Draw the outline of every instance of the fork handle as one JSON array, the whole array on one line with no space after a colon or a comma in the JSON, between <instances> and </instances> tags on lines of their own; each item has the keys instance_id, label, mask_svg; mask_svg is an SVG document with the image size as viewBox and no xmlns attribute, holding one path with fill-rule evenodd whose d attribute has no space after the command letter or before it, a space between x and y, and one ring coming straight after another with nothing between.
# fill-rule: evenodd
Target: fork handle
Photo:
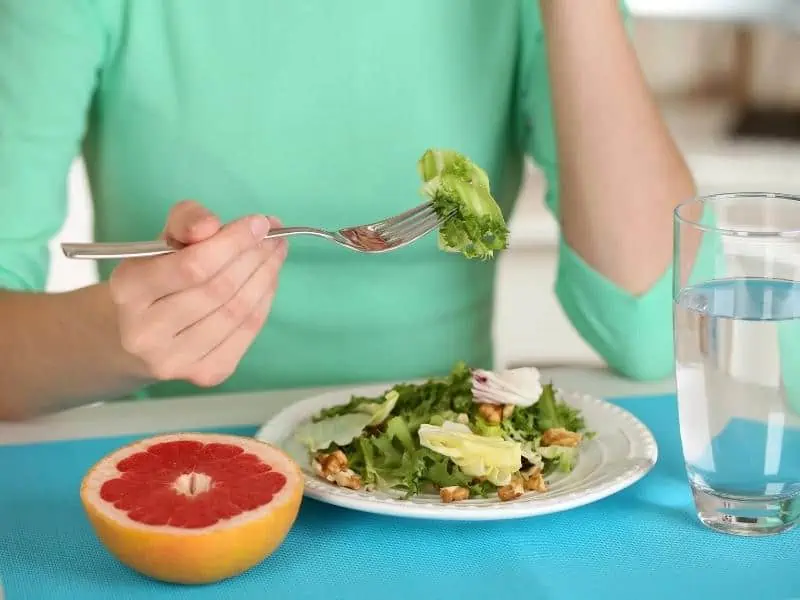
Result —
<instances>
[{"instance_id":1,"label":"fork handle","mask_svg":"<svg viewBox=\"0 0 800 600\"><path fill-rule=\"evenodd\" d=\"M114 259L155 256L173 253L181 248L173 246L168 242L163 240L155 241L112 243L62 243L61 247L63 254L69 259Z\"/></svg>"},{"instance_id":2,"label":"fork handle","mask_svg":"<svg viewBox=\"0 0 800 600\"><path fill-rule=\"evenodd\" d=\"M61 247L63 254L69 259L116 259L149 257L169 254L180 250L182 246L172 244L164 240L157 240L153 241L115 243L111 242L99 243L62 243ZM277 238L301 234L320 235L324 233L319 230L303 227L288 227L271 230L265 235L263 239Z\"/></svg>"}]
</instances>

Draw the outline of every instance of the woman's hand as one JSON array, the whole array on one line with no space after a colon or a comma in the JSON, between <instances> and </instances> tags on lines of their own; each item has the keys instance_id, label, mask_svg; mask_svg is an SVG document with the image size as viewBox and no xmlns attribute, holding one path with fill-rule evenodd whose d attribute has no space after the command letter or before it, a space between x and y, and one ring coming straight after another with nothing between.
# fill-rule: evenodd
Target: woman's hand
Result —
<instances>
[{"instance_id":1,"label":"woman's hand","mask_svg":"<svg viewBox=\"0 0 800 600\"><path fill-rule=\"evenodd\" d=\"M234 372L240 360L266 321L277 286L279 273L288 250L284 240L262 240L263 236L278 222L259 216L246 217L223 226L215 216L197 202L185 201L176 205L170 213L164 233L165 237L187 245L176 253L150 258L124 260L112 273L109 285L113 302L117 310L121 342L124 349L139 361L145 378L159 380L184 380L206 387L220 384Z\"/></svg>"}]
</instances>

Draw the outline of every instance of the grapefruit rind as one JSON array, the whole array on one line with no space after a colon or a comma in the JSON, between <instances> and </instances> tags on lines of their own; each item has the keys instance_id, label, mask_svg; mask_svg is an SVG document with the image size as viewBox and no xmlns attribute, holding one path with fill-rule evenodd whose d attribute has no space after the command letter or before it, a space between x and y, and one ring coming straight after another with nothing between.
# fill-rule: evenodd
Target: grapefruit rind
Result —
<instances>
[{"instance_id":1,"label":"grapefruit rind","mask_svg":"<svg viewBox=\"0 0 800 600\"><path fill-rule=\"evenodd\" d=\"M83 480L80 493L82 503L97 536L110 552L124 564L148 577L167 582L190 584L211 583L240 574L261 562L279 547L296 520L303 494L303 477L298 465L282 451L270 444L251 438L221 434L175 433L143 439L123 447L103 458L90 469ZM256 456L286 477L286 483L267 504L203 528L190 529L168 525L149 525L130 519L127 513L100 497L102 483L122 475L116 466L121 460L143 451L155 444L183 440L237 445Z\"/></svg>"}]
</instances>

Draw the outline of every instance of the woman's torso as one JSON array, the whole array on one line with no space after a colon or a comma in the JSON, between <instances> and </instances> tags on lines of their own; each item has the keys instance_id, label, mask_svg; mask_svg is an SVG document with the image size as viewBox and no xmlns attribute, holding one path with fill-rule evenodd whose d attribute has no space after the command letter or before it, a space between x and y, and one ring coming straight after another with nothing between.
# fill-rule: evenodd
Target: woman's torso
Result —
<instances>
[{"instance_id":1,"label":"woman's torso","mask_svg":"<svg viewBox=\"0 0 800 600\"><path fill-rule=\"evenodd\" d=\"M95 205L96 236L103 240L150 239L159 233L170 204L185 197L199 200L227 221L255 211L275 215L286 224L332 228L365 222L403 211L421 201L416 161L428 147L449 147L465 153L488 171L496 197L508 217L519 185L521 156L515 145L515 104L519 26L518 2L407 0L403 2L241 0L200 4L194 0L111 0L105 5L109 34L108 52L92 111L85 149ZM458 359L485 366L491 363L491 325L494 266L438 251L434 235L389 255L359 255L320 240L293 239L269 321L225 389L238 390L415 377L444 372ZM182 383L154 386L154 395L182 393L191 389Z\"/></svg>"}]
</instances>

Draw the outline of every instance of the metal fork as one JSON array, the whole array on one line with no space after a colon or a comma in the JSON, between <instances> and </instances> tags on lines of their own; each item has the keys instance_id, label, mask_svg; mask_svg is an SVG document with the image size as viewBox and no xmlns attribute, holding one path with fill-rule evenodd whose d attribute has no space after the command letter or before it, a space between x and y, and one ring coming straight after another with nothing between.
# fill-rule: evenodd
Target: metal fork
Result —
<instances>
[{"instance_id":1,"label":"metal fork","mask_svg":"<svg viewBox=\"0 0 800 600\"><path fill-rule=\"evenodd\" d=\"M373 253L383 253L401 248L414 242L437 228L445 219L440 218L430 203L425 203L393 217L372 223L330 231L307 227L290 227L274 229L268 232L264 239L301 235L321 237L358 252ZM180 250L181 246L166 240L117 243L64 243L60 245L65 256L74 259L112 259L155 256L172 253Z\"/></svg>"}]
</instances>

